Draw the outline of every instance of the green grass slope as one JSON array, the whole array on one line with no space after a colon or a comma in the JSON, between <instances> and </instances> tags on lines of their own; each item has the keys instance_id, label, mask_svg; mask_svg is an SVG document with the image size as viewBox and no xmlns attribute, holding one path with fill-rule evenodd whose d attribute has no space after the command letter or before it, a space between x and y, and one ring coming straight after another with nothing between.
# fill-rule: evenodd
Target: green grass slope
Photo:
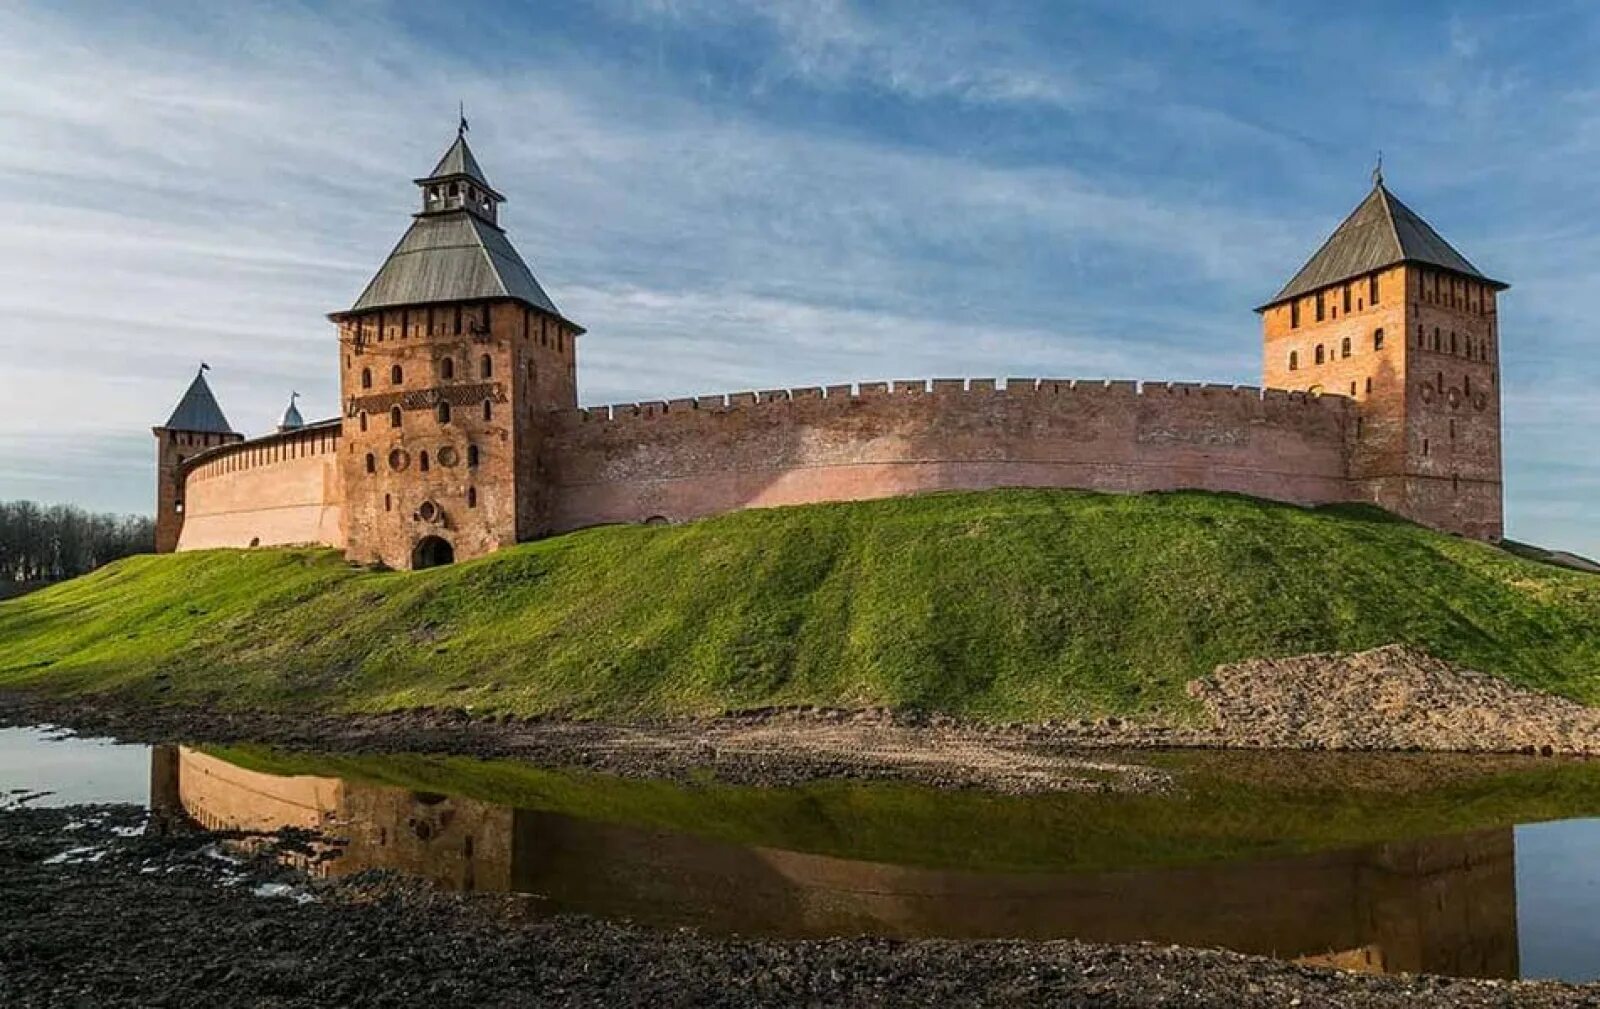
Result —
<instances>
[{"instance_id":1,"label":"green grass slope","mask_svg":"<svg viewBox=\"0 0 1600 1009\"><path fill-rule=\"evenodd\" d=\"M416 573L364 571L326 550L211 551L123 560L92 574L0 605L0 685L70 693L115 691L167 702L375 711L425 705L608 718L701 714L771 705L888 706L996 720L1187 712L1183 683L1227 660L1408 642L1496 675L1596 704L1600 693L1600 577L1529 561L1487 545L1438 535L1368 508L1301 509L1252 499L1194 493L1124 496L1054 491L998 491L743 512L684 526L602 528L520 546L473 562Z\"/></svg>"}]
</instances>

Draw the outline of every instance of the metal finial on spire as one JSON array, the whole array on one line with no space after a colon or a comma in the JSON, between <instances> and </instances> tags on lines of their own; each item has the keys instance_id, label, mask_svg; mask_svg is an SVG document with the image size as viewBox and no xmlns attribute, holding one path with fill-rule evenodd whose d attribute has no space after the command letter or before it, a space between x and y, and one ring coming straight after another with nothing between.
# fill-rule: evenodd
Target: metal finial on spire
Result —
<instances>
[{"instance_id":1,"label":"metal finial on spire","mask_svg":"<svg viewBox=\"0 0 1600 1009\"><path fill-rule=\"evenodd\" d=\"M458 137L463 137L469 129L469 124L464 112L464 101L458 103Z\"/></svg>"},{"instance_id":2,"label":"metal finial on spire","mask_svg":"<svg viewBox=\"0 0 1600 1009\"><path fill-rule=\"evenodd\" d=\"M1380 187L1384 185L1383 166L1383 154L1380 148L1377 153L1375 166L1372 173L1373 183L1375 187Z\"/></svg>"},{"instance_id":3,"label":"metal finial on spire","mask_svg":"<svg viewBox=\"0 0 1600 1009\"><path fill-rule=\"evenodd\" d=\"M203 361L199 365L199 372L203 373L210 370L210 365Z\"/></svg>"}]
</instances>

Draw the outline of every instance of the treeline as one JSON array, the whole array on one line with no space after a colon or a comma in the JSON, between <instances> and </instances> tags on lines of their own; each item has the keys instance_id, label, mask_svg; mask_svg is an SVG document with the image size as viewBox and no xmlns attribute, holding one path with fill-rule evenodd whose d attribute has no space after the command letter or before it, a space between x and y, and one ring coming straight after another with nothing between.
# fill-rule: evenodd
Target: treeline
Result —
<instances>
[{"instance_id":1,"label":"treeline","mask_svg":"<svg viewBox=\"0 0 1600 1009\"><path fill-rule=\"evenodd\" d=\"M72 505L43 505L30 501L0 502L0 597L24 587L73 577L127 555L154 551L155 521L147 516L91 513Z\"/></svg>"}]
</instances>

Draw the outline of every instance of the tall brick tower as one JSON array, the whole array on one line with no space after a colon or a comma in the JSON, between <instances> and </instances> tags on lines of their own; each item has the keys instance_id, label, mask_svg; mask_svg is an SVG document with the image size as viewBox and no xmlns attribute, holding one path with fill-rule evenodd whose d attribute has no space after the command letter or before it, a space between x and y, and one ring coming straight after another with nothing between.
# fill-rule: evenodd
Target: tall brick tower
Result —
<instances>
[{"instance_id":1,"label":"tall brick tower","mask_svg":"<svg viewBox=\"0 0 1600 1009\"><path fill-rule=\"evenodd\" d=\"M205 379L206 364L202 365L165 424L151 428L158 446L156 529L156 552L174 552L183 526L183 504L178 476L182 463L204 449L243 440L244 436L232 430Z\"/></svg>"},{"instance_id":2,"label":"tall brick tower","mask_svg":"<svg viewBox=\"0 0 1600 1009\"><path fill-rule=\"evenodd\" d=\"M1409 518L1468 536L1496 541L1503 532L1501 434L1496 298L1508 285L1485 276L1386 188L1380 171L1374 173L1374 188L1280 292L1261 308L1264 340L1263 382L1268 387L1346 395L1357 403L1355 428L1350 433L1351 475L1367 499Z\"/></svg>"},{"instance_id":3,"label":"tall brick tower","mask_svg":"<svg viewBox=\"0 0 1600 1009\"><path fill-rule=\"evenodd\" d=\"M489 183L468 145L464 117L454 140L429 175L416 180L421 204L405 234L351 308L329 316L339 326L343 415L341 463L347 553L353 558L403 568L423 567L487 553L538 534L546 517L538 457L549 412L576 406L576 339L584 330L562 316L497 223L502 197Z\"/></svg>"}]
</instances>

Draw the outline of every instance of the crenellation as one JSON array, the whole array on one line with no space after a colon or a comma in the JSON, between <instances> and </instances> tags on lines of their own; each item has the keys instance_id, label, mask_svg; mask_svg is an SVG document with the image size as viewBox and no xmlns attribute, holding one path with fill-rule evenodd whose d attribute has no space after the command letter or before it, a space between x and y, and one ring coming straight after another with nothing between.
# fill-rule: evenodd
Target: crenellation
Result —
<instances>
[{"instance_id":1,"label":"crenellation","mask_svg":"<svg viewBox=\"0 0 1600 1009\"><path fill-rule=\"evenodd\" d=\"M1307 504L1364 499L1439 528L1493 540L1502 530L1497 284L1444 255L1449 246L1412 214L1404 232L1433 235L1424 245L1405 250L1392 217L1410 215L1381 184L1261 314L1263 364L1261 385L1033 377L905 379L730 393L579 407L577 397L578 326L561 316L540 289L496 271L525 265L508 245L483 260L497 286L473 289L476 278L440 268L462 291L416 290L427 269L383 267L352 309L336 314L342 417L246 441L220 424L158 427L158 543L161 549L306 541L341 544L352 559L408 568L486 553L517 541L604 522L680 521L733 509L989 487L1074 487L1125 493L1195 487ZM496 200L480 206L423 207L405 238L425 259L435 227L470 213L497 222ZM441 162L468 160L462 135Z\"/></svg>"}]
</instances>

